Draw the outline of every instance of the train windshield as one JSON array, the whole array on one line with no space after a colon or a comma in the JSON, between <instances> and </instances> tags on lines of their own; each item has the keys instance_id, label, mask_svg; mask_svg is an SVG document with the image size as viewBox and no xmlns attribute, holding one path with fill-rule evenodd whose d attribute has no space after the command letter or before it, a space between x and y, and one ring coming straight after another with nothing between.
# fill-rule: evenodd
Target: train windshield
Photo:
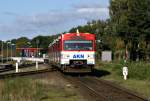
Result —
<instances>
[{"instance_id":1,"label":"train windshield","mask_svg":"<svg viewBox=\"0 0 150 101\"><path fill-rule=\"evenodd\" d=\"M64 50L92 50L93 49L92 46L92 41L64 41Z\"/></svg>"}]
</instances>

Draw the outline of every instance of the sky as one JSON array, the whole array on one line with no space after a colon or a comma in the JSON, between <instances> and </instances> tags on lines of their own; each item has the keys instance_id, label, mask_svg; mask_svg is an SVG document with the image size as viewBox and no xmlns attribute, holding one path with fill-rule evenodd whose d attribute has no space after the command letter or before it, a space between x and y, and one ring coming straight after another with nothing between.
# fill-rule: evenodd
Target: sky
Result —
<instances>
[{"instance_id":1,"label":"sky","mask_svg":"<svg viewBox=\"0 0 150 101\"><path fill-rule=\"evenodd\" d=\"M109 9L108 11L109 4L109 0L0 0L0 40L5 40L16 39L20 37L27 37L30 39L39 35L52 35L64 32L69 30L70 29L79 25L85 25L88 21L97 20L105 20L109 18Z\"/></svg>"}]
</instances>

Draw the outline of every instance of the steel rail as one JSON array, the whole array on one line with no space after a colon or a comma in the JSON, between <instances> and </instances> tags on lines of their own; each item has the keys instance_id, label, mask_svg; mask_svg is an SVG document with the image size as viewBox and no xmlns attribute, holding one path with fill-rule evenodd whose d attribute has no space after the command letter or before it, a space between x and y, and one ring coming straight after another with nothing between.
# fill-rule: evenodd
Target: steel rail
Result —
<instances>
[{"instance_id":1,"label":"steel rail","mask_svg":"<svg viewBox=\"0 0 150 101\"><path fill-rule=\"evenodd\" d=\"M95 90L94 89L83 82L78 78L74 77L70 77L63 75L61 75L71 83L77 85L79 88L80 86L82 90L83 88L90 96L91 94L91 98L92 96L95 100L91 100L94 101L107 101L106 98ZM94 96L95 97L93 97L93 96Z\"/></svg>"},{"instance_id":2,"label":"steel rail","mask_svg":"<svg viewBox=\"0 0 150 101\"><path fill-rule=\"evenodd\" d=\"M85 92L89 95L91 95L91 99L93 96L93 101L95 101L96 98L96 101L117 101L118 97L123 98L122 101L126 100L128 101L129 99L134 101L150 101L150 100L147 99L138 95L138 94L133 93L129 90L128 89L124 89L123 87L116 85L110 82L108 82L104 80L99 80L98 78L94 77L79 77L75 76L75 77L63 75L64 78L68 79L68 81L81 89L86 90L83 92ZM106 87L104 90L105 92L103 95L103 89L102 88L102 93L99 88L96 88L101 85L99 84L104 85L101 87ZM108 86L108 93L110 89L114 90L113 89L117 91L118 92L113 92L109 93L108 97L107 94L107 88ZM117 95L117 100L116 97L113 97L113 95L118 94L120 95Z\"/></svg>"},{"instance_id":3,"label":"steel rail","mask_svg":"<svg viewBox=\"0 0 150 101\"><path fill-rule=\"evenodd\" d=\"M150 101L150 100L147 99L137 94L130 90L115 84L114 84L111 82L101 79L95 78L97 81L102 83L110 87L112 87L119 90L123 91L123 92L138 98L144 101Z\"/></svg>"},{"instance_id":4,"label":"steel rail","mask_svg":"<svg viewBox=\"0 0 150 101\"><path fill-rule=\"evenodd\" d=\"M33 71L24 72L14 73L0 74L0 79L10 78L13 77L26 76L38 74L49 72L56 71L53 69L49 69L51 68L47 69Z\"/></svg>"}]
</instances>

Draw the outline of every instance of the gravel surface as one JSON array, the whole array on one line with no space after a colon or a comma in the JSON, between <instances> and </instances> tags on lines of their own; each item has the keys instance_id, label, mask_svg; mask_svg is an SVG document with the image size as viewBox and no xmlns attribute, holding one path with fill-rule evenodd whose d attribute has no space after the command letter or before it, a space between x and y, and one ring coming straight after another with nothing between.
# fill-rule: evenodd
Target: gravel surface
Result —
<instances>
[{"instance_id":1,"label":"gravel surface","mask_svg":"<svg viewBox=\"0 0 150 101\"><path fill-rule=\"evenodd\" d=\"M69 92L73 92L75 95L77 99L74 101L90 101L88 100L87 100L85 96L82 95L85 95L80 93L83 93L79 91L81 90L77 89L79 88L73 85L61 75L64 75L62 74L58 71L55 72L52 72L40 75L36 75L36 76L33 75L32 77L33 79L38 77L38 79L35 79L39 81L37 82L41 82L45 84L54 85L56 87L62 88Z\"/></svg>"},{"instance_id":2,"label":"gravel surface","mask_svg":"<svg viewBox=\"0 0 150 101\"><path fill-rule=\"evenodd\" d=\"M32 71L36 71L37 70L35 66L35 65L31 66L28 66L20 68L19 67L19 72L23 72ZM47 69L45 68L49 68L51 67L45 64L39 64L38 70ZM1 72L0 73L1 74L15 73L16 71L14 68L13 70L9 70Z\"/></svg>"}]
</instances>

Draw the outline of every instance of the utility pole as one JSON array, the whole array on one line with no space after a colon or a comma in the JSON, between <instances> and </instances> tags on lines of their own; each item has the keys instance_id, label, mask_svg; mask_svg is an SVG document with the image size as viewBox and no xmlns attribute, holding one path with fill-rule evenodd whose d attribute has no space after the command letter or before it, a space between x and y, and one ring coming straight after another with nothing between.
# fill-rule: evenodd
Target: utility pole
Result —
<instances>
[{"instance_id":1,"label":"utility pole","mask_svg":"<svg viewBox=\"0 0 150 101\"><path fill-rule=\"evenodd\" d=\"M11 58L13 55L13 46L16 44L11 43ZM12 57L11 60L12 62Z\"/></svg>"},{"instance_id":2,"label":"utility pole","mask_svg":"<svg viewBox=\"0 0 150 101\"><path fill-rule=\"evenodd\" d=\"M7 63L8 61L8 42L6 42L7 48Z\"/></svg>"},{"instance_id":3,"label":"utility pole","mask_svg":"<svg viewBox=\"0 0 150 101\"><path fill-rule=\"evenodd\" d=\"M38 48L39 40L37 38L36 42L37 46L37 58L38 56Z\"/></svg>"},{"instance_id":4,"label":"utility pole","mask_svg":"<svg viewBox=\"0 0 150 101\"><path fill-rule=\"evenodd\" d=\"M8 53L9 55L8 51L9 45L11 42L9 40L7 43L6 41L7 49L7 63L8 61L9 57Z\"/></svg>"},{"instance_id":5,"label":"utility pole","mask_svg":"<svg viewBox=\"0 0 150 101\"><path fill-rule=\"evenodd\" d=\"M3 63L3 39L2 41L1 51L2 59L2 65Z\"/></svg>"}]
</instances>

